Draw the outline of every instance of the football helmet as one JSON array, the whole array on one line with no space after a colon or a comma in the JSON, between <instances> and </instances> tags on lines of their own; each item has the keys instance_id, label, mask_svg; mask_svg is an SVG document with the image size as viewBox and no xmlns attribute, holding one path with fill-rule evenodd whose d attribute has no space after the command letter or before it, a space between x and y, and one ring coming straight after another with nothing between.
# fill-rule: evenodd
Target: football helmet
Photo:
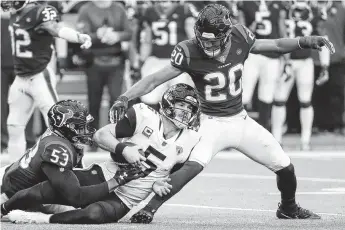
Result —
<instances>
[{"instance_id":1,"label":"football helmet","mask_svg":"<svg viewBox=\"0 0 345 230\"><path fill-rule=\"evenodd\" d=\"M49 126L50 130L59 136L65 138L75 145L80 145L84 144L89 145L92 143L92 137L96 130L90 124L94 119L87 109L81 102L74 100L62 100L53 105L48 112L48 116Z\"/></svg>"},{"instance_id":2,"label":"football helmet","mask_svg":"<svg viewBox=\"0 0 345 230\"><path fill-rule=\"evenodd\" d=\"M212 58L217 56L223 52L227 45L229 41L233 25L231 20L230 11L225 7L221 5L217 4L210 4L203 8L199 14L196 22L194 28L194 30L198 46L199 46L208 57Z\"/></svg>"},{"instance_id":3,"label":"football helmet","mask_svg":"<svg viewBox=\"0 0 345 230\"><path fill-rule=\"evenodd\" d=\"M289 11L289 18L294 20L295 21L310 21L314 18L313 17L312 9L311 9L309 1L292 1L292 4Z\"/></svg>"},{"instance_id":4,"label":"football helmet","mask_svg":"<svg viewBox=\"0 0 345 230\"><path fill-rule=\"evenodd\" d=\"M188 85L183 83L179 83L170 87L163 95L160 104L160 113L174 123L177 127L182 128L192 128L195 122L200 114L200 103L198 98L197 93L194 88ZM188 109L179 108L175 105L179 102L184 102L188 104Z\"/></svg>"},{"instance_id":5,"label":"football helmet","mask_svg":"<svg viewBox=\"0 0 345 230\"><path fill-rule=\"evenodd\" d=\"M22 10L26 5L32 2L36 2L36 0L23 0L19 1L7 0L1 0L1 7L3 11L10 11L8 10L18 11Z\"/></svg>"}]
</instances>

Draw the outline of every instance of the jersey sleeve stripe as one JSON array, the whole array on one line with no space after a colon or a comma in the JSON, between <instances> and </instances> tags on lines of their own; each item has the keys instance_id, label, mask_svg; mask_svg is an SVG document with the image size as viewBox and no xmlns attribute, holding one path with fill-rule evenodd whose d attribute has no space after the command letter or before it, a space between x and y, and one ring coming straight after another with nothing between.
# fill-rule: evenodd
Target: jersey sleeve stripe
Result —
<instances>
[{"instance_id":1,"label":"jersey sleeve stripe","mask_svg":"<svg viewBox=\"0 0 345 230\"><path fill-rule=\"evenodd\" d=\"M190 62L190 53L188 47L183 43L178 44L180 45L180 46L183 50L186 56L187 63L189 66Z\"/></svg>"},{"instance_id":2,"label":"jersey sleeve stripe","mask_svg":"<svg viewBox=\"0 0 345 230\"><path fill-rule=\"evenodd\" d=\"M54 88L51 81L51 77L49 72L48 69L45 69L43 72L44 78L47 84L48 88L49 91L55 103L58 101L58 98L54 90Z\"/></svg>"},{"instance_id":3,"label":"jersey sleeve stripe","mask_svg":"<svg viewBox=\"0 0 345 230\"><path fill-rule=\"evenodd\" d=\"M234 27L238 29L238 30L245 39L248 44L248 37L242 25L237 25Z\"/></svg>"}]
</instances>

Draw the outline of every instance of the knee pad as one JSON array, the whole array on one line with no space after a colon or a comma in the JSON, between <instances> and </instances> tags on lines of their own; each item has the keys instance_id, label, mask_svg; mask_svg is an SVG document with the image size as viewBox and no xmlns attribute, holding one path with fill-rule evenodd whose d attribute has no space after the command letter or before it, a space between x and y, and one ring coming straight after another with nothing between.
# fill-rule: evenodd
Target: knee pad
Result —
<instances>
[{"instance_id":1,"label":"knee pad","mask_svg":"<svg viewBox=\"0 0 345 230\"><path fill-rule=\"evenodd\" d=\"M102 200L101 202L97 202L89 205L89 206L85 208L86 215L91 222L96 224L100 224L105 223L105 216L106 218L104 207L102 204Z\"/></svg>"},{"instance_id":2,"label":"knee pad","mask_svg":"<svg viewBox=\"0 0 345 230\"><path fill-rule=\"evenodd\" d=\"M300 102L300 108L307 108L311 106L311 102Z\"/></svg>"},{"instance_id":3,"label":"knee pad","mask_svg":"<svg viewBox=\"0 0 345 230\"><path fill-rule=\"evenodd\" d=\"M279 176L284 178L285 177L289 177L291 175L295 174L295 172L294 167L292 163L291 162L288 166L280 170L279 170L276 172L275 173Z\"/></svg>"},{"instance_id":4,"label":"knee pad","mask_svg":"<svg viewBox=\"0 0 345 230\"><path fill-rule=\"evenodd\" d=\"M275 101L274 100L273 105L278 107L282 107L286 105L286 102L284 101Z\"/></svg>"}]
</instances>

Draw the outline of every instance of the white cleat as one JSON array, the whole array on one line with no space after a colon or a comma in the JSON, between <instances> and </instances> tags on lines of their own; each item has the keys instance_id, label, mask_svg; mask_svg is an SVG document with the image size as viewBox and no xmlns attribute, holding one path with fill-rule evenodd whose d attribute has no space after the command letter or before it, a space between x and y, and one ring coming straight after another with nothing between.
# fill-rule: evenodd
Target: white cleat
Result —
<instances>
[{"instance_id":1,"label":"white cleat","mask_svg":"<svg viewBox=\"0 0 345 230\"><path fill-rule=\"evenodd\" d=\"M38 212L28 212L20 210L14 210L10 212L9 212L7 216L11 222L18 224L28 223L41 224L48 224L51 215L46 214Z\"/></svg>"}]
</instances>

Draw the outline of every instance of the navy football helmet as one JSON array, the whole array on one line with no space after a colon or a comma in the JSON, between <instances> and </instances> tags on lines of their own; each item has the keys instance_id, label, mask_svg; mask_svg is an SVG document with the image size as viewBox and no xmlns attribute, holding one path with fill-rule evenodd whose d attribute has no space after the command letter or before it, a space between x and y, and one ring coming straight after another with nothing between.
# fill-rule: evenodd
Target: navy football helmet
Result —
<instances>
[{"instance_id":1,"label":"navy football helmet","mask_svg":"<svg viewBox=\"0 0 345 230\"><path fill-rule=\"evenodd\" d=\"M233 25L231 20L230 11L225 7L221 5L217 4L210 4L203 8L199 14L196 22L194 28L194 30L198 46L199 46L208 57L215 57L222 53L225 49L229 41Z\"/></svg>"},{"instance_id":2,"label":"navy football helmet","mask_svg":"<svg viewBox=\"0 0 345 230\"><path fill-rule=\"evenodd\" d=\"M62 100L53 105L48 112L48 116L49 126L50 130L59 136L67 139L73 144L77 145L81 144L85 144L89 145L93 143L91 138L96 131L90 124L94 119L87 109L81 102L74 100Z\"/></svg>"}]
</instances>

